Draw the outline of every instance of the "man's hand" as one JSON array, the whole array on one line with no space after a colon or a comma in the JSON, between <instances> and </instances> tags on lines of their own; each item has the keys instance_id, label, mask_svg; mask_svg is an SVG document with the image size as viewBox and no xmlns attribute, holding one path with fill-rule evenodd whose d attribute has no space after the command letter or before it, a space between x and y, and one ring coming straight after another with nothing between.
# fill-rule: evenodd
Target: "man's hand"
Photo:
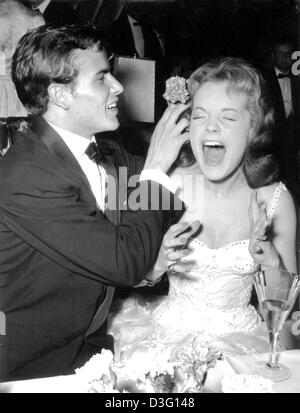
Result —
<instances>
[{"instance_id":1,"label":"man's hand","mask_svg":"<svg viewBox=\"0 0 300 413\"><path fill-rule=\"evenodd\" d=\"M191 238L198 232L201 224L198 220L191 223L185 222L180 222L170 227L170 228L164 237L157 261L154 267L154 272L158 272L163 273L167 271L173 272L188 273L194 266L194 261L185 259L183 262L182 259L188 256L191 252L188 245Z\"/></svg>"},{"instance_id":2,"label":"man's hand","mask_svg":"<svg viewBox=\"0 0 300 413\"><path fill-rule=\"evenodd\" d=\"M274 247L269 239L269 230L271 223L267 216L267 208L264 203L258 204L257 195L255 191L251 196L251 204L249 210L249 216L251 224L250 238L249 251L256 263L262 265L270 267L280 267L280 257L277 251Z\"/></svg>"},{"instance_id":3,"label":"man's hand","mask_svg":"<svg viewBox=\"0 0 300 413\"><path fill-rule=\"evenodd\" d=\"M171 104L166 110L157 125L152 135L150 144L145 164L144 169L156 169L166 173L177 158L180 148L188 139L188 133L183 131L189 126L189 120L185 118L178 119L183 112L188 109L189 104Z\"/></svg>"}]
</instances>

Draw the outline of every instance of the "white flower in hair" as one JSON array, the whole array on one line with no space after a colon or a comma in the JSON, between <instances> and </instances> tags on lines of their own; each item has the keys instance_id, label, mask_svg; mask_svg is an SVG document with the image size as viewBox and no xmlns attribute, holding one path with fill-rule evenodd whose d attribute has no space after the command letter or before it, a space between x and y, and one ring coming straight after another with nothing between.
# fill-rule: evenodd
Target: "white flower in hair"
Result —
<instances>
[{"instance_id":1,"label":"white flower in hair","mask_svg":"<svg viewBox=\"0 0 300 413\"><path fill-rule=\"evenodd\" d=\"M163 96L169 103L186 103L189 99L189 95L187 89L187 82L185 78L177 76L174 76L167 79L166 84L166 90Z\"/></svg>"}]
</instances>

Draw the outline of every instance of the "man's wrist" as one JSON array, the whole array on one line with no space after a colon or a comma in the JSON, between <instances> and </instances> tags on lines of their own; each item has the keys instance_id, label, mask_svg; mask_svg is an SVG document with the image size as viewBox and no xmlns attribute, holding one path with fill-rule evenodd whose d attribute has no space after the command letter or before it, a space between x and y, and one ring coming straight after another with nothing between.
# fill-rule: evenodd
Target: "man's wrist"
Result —
<instances>
[{"instance_id":1,"label":"man's wrist","mask_svg":"<svg viewBox=\"0 0 300 413\"><path fill-rule=\"evenodd\" d=\"M140 181L149 180L155 181L163 186L171 192L175 194L178 188L178 185L166 174L160 170L156 169L155 170L151 169L148 169L144 168L140 176Z\"/></svg>"},{"instance_id":2,"label":"man's wrist","mask_svg":"<svg viewBox=\"0 0 300 413\"><path fill-rule=\"evenodd\" d=\"M167 164L160 162L147 162L147 159L144 165L144 169L156 170L161 172L163 173L167 173L171 166L168 162Z\"/></svg>"},{"instance_id":3,"label":"man's wrist","mask_svg":"<svg viewBox=\"0 0 300 413\"><path fill-rule=\"evenodd\" d=\"M146 278L144 279L146 283L147 288L148 287L152 287L158 283L162 278L163 274L158 278L157 278L154 280L153 280Z\"/></svg>"}]
</instances>

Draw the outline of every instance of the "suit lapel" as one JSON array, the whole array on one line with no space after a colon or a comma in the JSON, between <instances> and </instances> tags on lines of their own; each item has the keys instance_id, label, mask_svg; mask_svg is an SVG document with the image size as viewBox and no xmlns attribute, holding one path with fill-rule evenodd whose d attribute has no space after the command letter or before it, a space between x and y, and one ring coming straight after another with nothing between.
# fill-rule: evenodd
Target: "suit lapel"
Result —
<instances>
[{"instance_id":1,"label":"suit lapel","mask_svg":"<svg viewBox=\"0 0 300 413\"><path fill-rule=\"evenodd\" d=\"M41 141L45 144L50 151L62 160L67 168L72 169L72 172L76 174L84 183L88 188L91 192L91 189L89 183L85 175L76 159L68 147L58 133L41 117L34 117L31 128L34 134L38 136Z\"/></svg>"},{"instance_id":2,"label":"suit lapel","mask_svg":"<svg viewBox=\"0 0 300 413\"><path fill-rule=\"evenodd\" d=\"M297 110L297 105L298 87L297 88L298 84L297 83L298 79L294 76L292 74L291 79L291 89L292 101L293 111L296 116Z\"/></svg>"},{"instance_id":3,"label":"suit lapel","mask_svg":"<svg viewBox=\"0 0 300 413\"><path fill-rule=\"evenodd\" d=\"M156 60L158 60L162 58L162 53L160 44L154 31L148 26L146 22L141 25L143 33L144 41L145 53L145 57L150 58Z\"/></svg>"},{"instance_id":4,"label":"suit lapel","mask_svg":"<svg viewBox=\"0 0 300 413\"><path fill-rule=\"evenodd\" d=\"M272 94L273 94L275 101L273 102L275 107L277 110L277 115L281 117L279 118L285 119L285 112L284 103L283 99L280 85L274 67L272 69L272 75L270 79L271 83L272 81L272 85L271 87L273 90Z\"/></svg>"},{"instance_id":5,"label":"suit lapel","mask_svg":"<svg viewBox=\"0 0 300 413\"><path fill-rule=\"evenodd\" d=\"M133 55L136 53L133 35L132 32L131 27L126 14L123 10L115 26L115 30L119 33L118 40L118 44L114 45L118 48L117 49L121 55Z\"/></svg>"}]
</instances>

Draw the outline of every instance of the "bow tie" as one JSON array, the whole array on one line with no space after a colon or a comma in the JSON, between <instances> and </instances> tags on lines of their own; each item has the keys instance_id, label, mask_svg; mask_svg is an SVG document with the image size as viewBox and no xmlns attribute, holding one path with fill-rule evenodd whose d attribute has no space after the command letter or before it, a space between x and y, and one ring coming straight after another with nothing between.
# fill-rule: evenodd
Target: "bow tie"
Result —
<instances>
[{"instance_id":1,"label":"bow tie","mask_svg":"<svg viewBox=\"0 0 300 413\"><path fill-rule=\"evenodd\" d=\"M97 163L99 163L103 161L108 156L112 155L114 151L113 149L109 147L107 143L103 141L98 142L100 143L92 142L90 143L85 152L91 160L93 160Z\"/></svg>"},{"instance_id":2,"label":"bow tie","mask_svg":"<svg viewBox=\"0 0 300 413\"><path fill-rule=\"evenodd\" d=\"M278 73L277 78L279 79L286 78L290 78L291 77L290 74L288 74Z\"/></svg>"}]
</instances>

